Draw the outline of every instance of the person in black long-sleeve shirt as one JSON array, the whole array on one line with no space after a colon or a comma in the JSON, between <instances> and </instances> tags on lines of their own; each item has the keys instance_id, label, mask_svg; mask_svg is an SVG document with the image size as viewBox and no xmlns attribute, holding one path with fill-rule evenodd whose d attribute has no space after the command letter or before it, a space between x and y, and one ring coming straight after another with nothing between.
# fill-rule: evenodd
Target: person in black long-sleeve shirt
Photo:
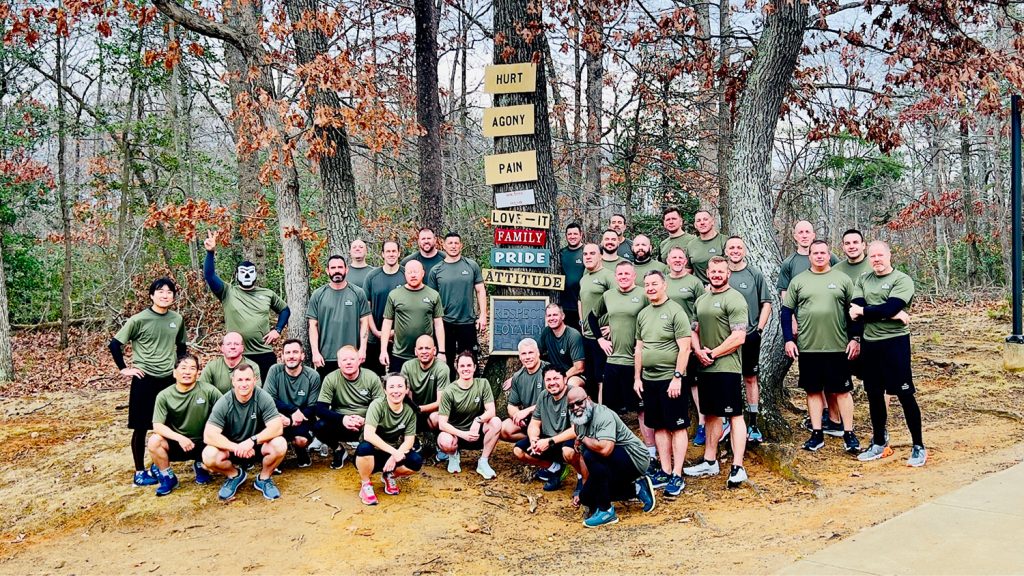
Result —
<instances>
[{"instance_id":1,"label":"person in black long-sleeve shirt","mask_svg":"<svg viewBox=\"0 0 1024 576\"><path fill-rule=\"evenodd\" d=\"M283 435L295 448L298 467L308 467L311 463L308 447L313 438L313 426L316 421L315 406L320 393L321 381L319 374L313 368L304 365L305 355L302 343L296 339L289 339L283 343L282 363L273 365L266 377L264 389L274 400L284 427Z\"/></svg>"}]
</instances>

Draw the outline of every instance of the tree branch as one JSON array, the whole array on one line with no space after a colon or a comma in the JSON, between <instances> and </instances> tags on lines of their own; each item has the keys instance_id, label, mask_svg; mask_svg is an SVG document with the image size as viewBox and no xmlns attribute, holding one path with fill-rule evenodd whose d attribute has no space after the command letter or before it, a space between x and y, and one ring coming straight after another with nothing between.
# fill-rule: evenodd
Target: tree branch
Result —
<instances>
[{"instance_id":1,"label":"tree branch","mask_svg":"<svg viewBox=\"0 0 1024 576\"><path fill-rule=\"evenodd\" d=\"M172 0L153 0L154 5L167 17L187 29L205 36L221 40L229 43L245 54L251 56L257 53L254 49L258 50L259 46L253 46L247 35L232 27L225 24L212 21L183 7Z\"/></svg>"}]
</instances>

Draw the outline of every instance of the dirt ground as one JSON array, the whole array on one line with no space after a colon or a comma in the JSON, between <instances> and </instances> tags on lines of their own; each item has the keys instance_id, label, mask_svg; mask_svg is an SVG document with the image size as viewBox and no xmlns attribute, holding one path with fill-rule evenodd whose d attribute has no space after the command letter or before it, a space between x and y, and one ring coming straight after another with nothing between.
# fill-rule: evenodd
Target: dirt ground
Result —
<instances>
[{"instance_id":1,"label":"dirt ground","mask_svg":"<svg viewBox=\"0 0 1024 576\"><path fill-rule=\"evenodd\" d=\"M130 457L124 425L127 392L111 377L108 390L96 385L25 396L0 397L0 568L2 573L272 573L363 573L383 568L398 574L552 573L576 574L697 572L706 573L766 573L963 485L1024 460L1024 377L1002 373L1000 349L1009 328L1005 321L991 319L986 305L947 305L915 311L913 340L915 371L930 458L926 468L908 469L909 438L898 406L889 427L896 456L864 465L842 452L841 439L831 438L818 454L795 450L798 441L765 445L748 455L749 486L727 491L724 478L690 480L683 495L673 503L661 500L653 514L643 515L637 504L618 505L621 523L595 531L582 527L580 513L569 505L570 485L552 494L525 480L506 443L491 459L499 478L485 483L473 472L475 452L463 456L465 473L453 477L437 466L403 482L401 496L388 497L378 488L380 506L360 505L356 469L330 470L323 459L300 471L289 460L277 482L285 496L269 503L247 483L235 501L222 505L215 496L219 485L197 486L187 466L177 465L182 486L166 499L130 485ZM868 439L867 407L862 392L857 399L857 432L864 444ZM690 458L698 459L701 449L690 448ZM798 389L793 402L803 403Z\"/></svg>"}]
</instances>

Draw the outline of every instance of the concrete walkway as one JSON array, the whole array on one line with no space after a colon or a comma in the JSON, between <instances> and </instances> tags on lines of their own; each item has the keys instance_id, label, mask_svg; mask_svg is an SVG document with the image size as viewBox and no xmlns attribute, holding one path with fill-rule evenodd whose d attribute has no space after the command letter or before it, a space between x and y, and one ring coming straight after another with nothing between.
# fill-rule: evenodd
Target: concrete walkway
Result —
<instances>
[{"instance_id":1,"label":"concrete walkway","mask_svg":"<svg viewBox=\"0 0 1024 576\"><path fill-rule=\"evenodd\" d=\"M872 574L877 575L900 574L1024 574L1024 464L1017 464L1009 469L993 474L859 533L848 539L830 546L783 569L779 574L796 575Z\"/></svg>"}]
</instances>

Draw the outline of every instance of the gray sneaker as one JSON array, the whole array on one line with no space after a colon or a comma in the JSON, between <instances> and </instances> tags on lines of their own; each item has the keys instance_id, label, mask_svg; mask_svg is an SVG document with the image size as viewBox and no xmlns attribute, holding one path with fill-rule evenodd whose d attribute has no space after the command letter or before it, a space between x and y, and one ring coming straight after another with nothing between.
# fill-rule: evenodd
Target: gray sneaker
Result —
<instances>
[{"instance_id":1,"label":"gray sneaker","mask_svg":"<svg viewBox=\"0 0 1024 576\"><path fill-rule=\"evenodd\" d=\"M718 475L720 471L719 463L716 460L712 465L703 460L699 464L689 467L684 468L683 472L685 476L697 477L706 476Z\"/></svg>"},{"instance_id":2,"label":"gray sneaker","mask_svg":"<svg viewBox=\"0 0 1024 576\"><path fill-rule=\"evenodd\" d=\"M857 456L858 460L864 462L871 461L887 457L893 455L893 450L888 445L882 446L873 443L863 452L862 452Z\"/></svg>"},{"instance_id":3,"label":"gray sneaker","mask_svg":"<svg viewBox=\"0 0 1024 576\"><path fill-rule=\"evenodd\" d=\"M278 498L282 495L274 483L272 477L267 479L260 479L258 475L253 484L255 489L262 493L265 498L269 500L273 500Z\"/></svg>"},{"instance_id":4,"label":"gray sneaker","mask_svg":"<svg viewBox=\"0 0 1024 576\"><path fill-rule=\"evenodd\" d=\"M912 448L912 452L907 461L907 465L913 467L920 467L925 465L927 458L927 451L925 447L920 445L914 445Z\"/></svg>"},{"instance_id":5,"label":"gray sneaker","mask_svg":"<svg viewBox=\"0 0 1024 576\"><path fill-rule=\"evenodd\" d=\"M238 489L245 480L247 476L245 469L237 466L238 473L235 477L227 479L219 491L218 495L221 500L229 500L234 497Z\"/></svg>"}]
</instances>

